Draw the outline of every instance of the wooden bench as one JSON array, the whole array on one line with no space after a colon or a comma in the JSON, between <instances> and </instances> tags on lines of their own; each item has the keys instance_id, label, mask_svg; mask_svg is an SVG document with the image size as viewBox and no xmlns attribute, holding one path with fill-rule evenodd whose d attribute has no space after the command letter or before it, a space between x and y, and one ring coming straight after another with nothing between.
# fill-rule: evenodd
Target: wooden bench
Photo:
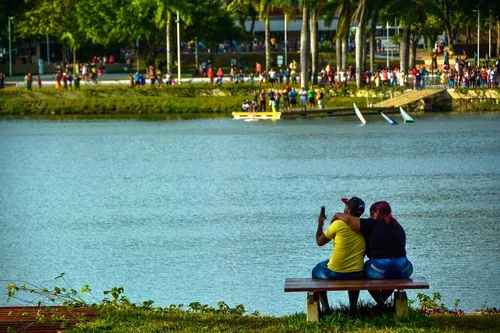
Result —
<instances>
[{"instance_id":1,"label":"wooden bench","mask_svg":"<svg viewBox=\"0 0 500 333\"><path fill-rule=\"evenodd\" d=\"M307 292L306 311L308 321L319 321L319 304L318 293L325 291L371 290L396 290L394 296L395 312L398 317L406 316L408 313L408 301L404 289L428 289L429 285L424 277L414 277L407 279L383 279L379 280L369 279L337 280L330 280L307 278L286 278L284 292Z\"/></svg>"}]
</instances>

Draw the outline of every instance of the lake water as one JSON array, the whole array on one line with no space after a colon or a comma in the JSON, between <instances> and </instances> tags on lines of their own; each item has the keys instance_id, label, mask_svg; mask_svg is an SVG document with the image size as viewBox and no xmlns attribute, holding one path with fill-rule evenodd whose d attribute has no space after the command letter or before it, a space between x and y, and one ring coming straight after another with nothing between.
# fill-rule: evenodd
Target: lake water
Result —
<instances>
[{"instance_id":1,"label":"lake water","mask_svg":"<svg viewBox=\"0 0 500 333\"><path fill-rule=\"evenodd\" d=\"M446 304L451 307L456 298L461 300L460 308L470 312L484 305L499 307L500 303L499 267L500 263L500 115L475 115L416 115L416 123L391 126L378 116L367 116L368 125L359 127L355 117L249 122L227 119L153 122L104 120L70 121L0 120L0 287L5 290L6 281L22 280L49 287L56 285L55 277L64 272L69 283L76 288L88 283L100 300L103 291L121 285L132 301L154 300L158 306L196 302L213 306L222 300L232 307L242 303L248 311L276 315L305 311L305 293L283 293L284 279L288 277L308 277L313 266L330 255L332 243L320 248L314 243L319 207L326 204L328 214L344 209L340 197L360 196L368 205L378 200L387 200L393 206L393 213L407 231L407 252L415 267L414 274L427 277L431 287L428 291L408 291L413 300L418 292L440 292ZM347 302L347 292L330 293L330 303ZM0 305L6 305L6 294L1 291ZM370 299L368 292L361 292L361 299Z\"/></svg>"}]
</instances>

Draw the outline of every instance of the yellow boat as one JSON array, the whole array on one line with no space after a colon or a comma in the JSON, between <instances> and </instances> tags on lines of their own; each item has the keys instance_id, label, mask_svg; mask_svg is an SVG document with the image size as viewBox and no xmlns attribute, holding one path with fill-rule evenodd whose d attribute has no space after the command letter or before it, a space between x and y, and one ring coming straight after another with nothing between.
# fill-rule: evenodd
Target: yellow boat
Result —
<instances>
[{"instance_id":1,"label":"yellow boat","mask_svg":"<svg viewBox=\"0 0 500 333\"><path fill-rule=\"evenodd\" d=\"M233 119L249 121L264 120L279 120L281 116L281 112L250 112L241 111L237 112L232 112Z\"/></svg>"}]
</instances>

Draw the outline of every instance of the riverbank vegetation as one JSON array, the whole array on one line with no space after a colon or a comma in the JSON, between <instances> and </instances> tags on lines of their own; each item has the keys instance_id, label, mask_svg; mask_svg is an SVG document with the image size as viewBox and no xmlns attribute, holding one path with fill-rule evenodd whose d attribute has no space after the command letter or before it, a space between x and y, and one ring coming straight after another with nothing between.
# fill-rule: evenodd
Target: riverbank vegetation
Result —
<instances>
[{"instance_id":1,"label":"riverbank vegetation","mask_svg":"<svg viewBox=\"0 0 500 333\"><path fill-rule=\"evenodd\" d=\"M42 288L26 283L20 284L10 283L7 288L8 300L31 299L30 303L41 305L60 305L67 309L84 307L94 309L98 316L90 318L83 316L72 316L64 318L47 314L37 316L37 322L31 323L31 327L47 322L58 323L64 327L73 327L67 332L130 332L132 327L135 332L256 332L345 332L354 331L363 333L382 332L447 332L451 333L468 332L498 332L500 328L500 314L497 309L484 307L473 313L467 314L458 309L458 300L451 310L443 304L439 292L430 296L418 293L416 301L410 301L410 310L408 318L396 318L391 306L381 308L369 303L361 303L357 314L350 314L346 305L340 304L329 314L322 317L319 323L307 322L305 313L298 313L279 317L263 315L256 312L247 315L243 305L238 305L233 308L220 301L215 308L195 302L188 305L172 305L165 307L155 307L153 300L140 303L133 303L125 296L123 287L115 287L104 292L105 298L101 300L93 296L91 288L86 285L79 290L72 289L62 274L56 278L63 284L52 288ZM84 300L88 296L91 302Z\"/></svg>"},{"instance_id":2,"label":"riverbank vegetation","mask_svg":"<svg viewBox=\"0 0 500 333\"><path fill-rule=\"evenodd\" d=\"M132 88L121 86L85 86L77 90L58 90L54 88L46 88L29 91L18 89L8 89L0 93L0 115L7 116L77 115L125 115L151 116L168 115L189 117L204 116L221 116L230 117L232 111L239 111L244 100L251 100L254 92L261 90L261 85L224 85L215 88L208 84L185 84L174 87L160 88L147 86ZM355 87L344 88L332 90L332 93L326 94L326 107L351 107L353 102L362 107L366 106L369 99L362 95L357 96ZM269 85L262 88L268 89L283 89L284 85L273 87ZM381 90L382 97L391 95L389 91Z\"/></svg>"},{"instance_id":3,"label":"riverbank vegetation","mask_svg":"<svg viewBox=\"0 0 500 333\"><path fill-rule=\"evenodd\" d=\"M79 89L58 90L54 88L45 88L28 91L21 89L6 89L0 93L0 116L29 117L63 117L72 116L77 117L134 118L158 119L179 118L183 119L213 117L231 117L231 112L240 111L244 100L252 100L254 94L264 88L267 93L272 89L280 91L284 89L285 84L277 84L273 86L269 84L226 84L215 87L209 84L186 84L170 87L154 87L148 86L131 88L124 86L83 86ZM325 88L325 108L350 108L355 103L362 108L401 94L405 91L400 87L358 88L350 83L347 87L339 87ZM462 89L454 92L452 97L438 102L432 109L439 111L473 112L478 111L500 111L497 97L497 92L483 89Z\"/></svg>"}]
</instances>

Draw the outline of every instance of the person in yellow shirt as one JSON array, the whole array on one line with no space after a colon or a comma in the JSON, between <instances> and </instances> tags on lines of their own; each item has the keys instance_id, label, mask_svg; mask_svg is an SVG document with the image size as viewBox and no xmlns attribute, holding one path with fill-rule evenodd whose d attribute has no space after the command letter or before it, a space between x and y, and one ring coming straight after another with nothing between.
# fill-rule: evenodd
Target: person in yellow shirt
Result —
<instances>
[{"instance_id":1,"label":"person in yellow shirt","mask_svg":"<svg viewBox=\"0 0 500 333\"><path fill-rule=\"evenodd\" d=\"M316 241L319 246L323 246L333 240L333 249L330 259L320 262L312 269L312 278L333 280L346 279L355 279L364 277L363 267L364 263L363 260L365 253L366 245L363 237L359 232L353 231L343 220L333 220L325 233L323 227L326 217L320 214L318 218L318 224L316 236ZM353 197L349 199L344 198L340 200L345 204L344 213L352 216L359 217L364 213L365 207L364 201L357 197ZM357 312L357 303L359 296L359 291L348 291L349 296L350 312ZM320 301L325 312L331 311L328 303L327 292L322 292L319 296Z\"/></svg>"}]
</instances>

